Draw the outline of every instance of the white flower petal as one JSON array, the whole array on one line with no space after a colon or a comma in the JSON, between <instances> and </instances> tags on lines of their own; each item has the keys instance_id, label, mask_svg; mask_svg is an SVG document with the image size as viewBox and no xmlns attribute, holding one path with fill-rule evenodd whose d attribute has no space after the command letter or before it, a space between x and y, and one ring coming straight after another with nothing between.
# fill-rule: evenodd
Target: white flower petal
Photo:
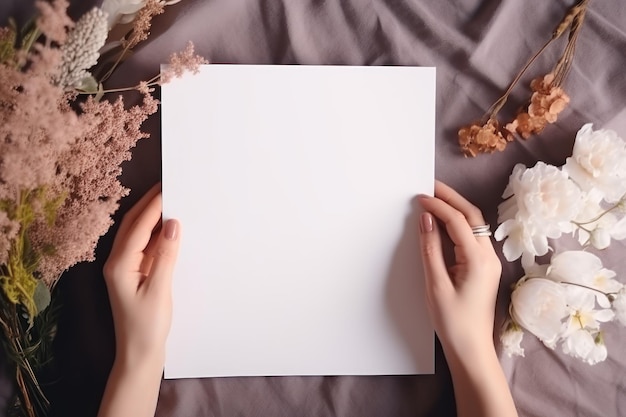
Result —
<instances>
[{"instance_id":1,"label":"white flower petal","mask_svg":"<svg viewBox=\"0 0 626 417\"><path fill-rule=\"evenodd\" d=\"M569 315L566 303L566 296L564 288L559 284L544 278L535 278L526 280L514 290L511 296L511 314L516 323L532 333L549 346L554 346L560 337L563 326L563 319Z\"/></svg>"},{"instance_id":2,"label":"white flower petal","mask_svg":"<svg viewBox=\"0 0 626 417\"><path fill-rule=\"evenodd\" d=\"M590 242L593 247L600 250L605 249L610 245L611 241L611 235L606 229L602 228L597 228L592 232Z\"/></svg>"},{"instance_id":3,"label":"white flower petal","mask_svg":"<svg viewBox=\"0 0 626 417\"><path fill-rule=\"evenodd\" d=\"M613 311L615 312L615 317L622 325L626 326L626 287L623 287L618 293L612 304Z\"/></svg>"},{"instance_id":4,"label":"white flower petal","mask_svg":"<svg viewBox=\"0 0 626 417\"><path fill-rule=\"evenodd\" d=\"M521 342L523 338L524 334L521 328L514 326L510 326L500 335L500 341L501 341L504 353L509 357L516 356L520 356L524 357L524 350L521 346Z\"/></svg>"},{"instance_id":5,"label":"white flower petal","mask_svg":"<svg viewBox=\"0 0 626 417\"><path fill-rule=\"evenodd\" d=\"M611 236L612 238L617 240L621 240L626 238L626 216L624 216L618 221L616 223L610 231L611 232Z\"/></svg>"},{"instance_id":6,"label":"white flower petal","mask_svg":"<svg viewBox=\"0 0 626 417\"><path fill-rule=\"evenodd\" d=\"M578 132L575 141L572 156L566 160L566 164L563 168L574 181L585 191L597 190L608 203L619 201L626 192L626 166L623 162L626 158L626 142L613 131L602 129L594 131L591 124L586 124Z\"/></svg>"},{"instance_id":7,"label":"white flower petal","mask_svg":"<svg viewBox=\"0 0 626 417\"><path fill-rule=\"evenodd\" d=\"M612 310L608 309L603 309L595 312L594 315L595 320L599 321L600 322L608 322L614 319L615 318L615 314Z\"/></svg>"}]
</instances>

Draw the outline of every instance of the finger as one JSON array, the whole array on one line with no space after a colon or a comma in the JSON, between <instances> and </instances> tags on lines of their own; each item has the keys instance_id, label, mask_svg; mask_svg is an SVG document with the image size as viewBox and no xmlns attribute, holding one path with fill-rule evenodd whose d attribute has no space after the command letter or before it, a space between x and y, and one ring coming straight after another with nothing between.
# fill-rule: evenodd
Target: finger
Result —
<instances>
[{"instance_id":1,"label":"finger","mask_svg":"<svg viewBox=\"0 0 626 417\"><path fill-rule=\"evenodd\" d=\"M427 291L431 292L437 289L442 289L450 286L451 282L447 270L443 254L440 234L437 225L434 220L432 214L425 212L420 215L420 241L422 260Z\"/></svg>"},{"instance_id":2,"label":"finger","mask_svg":"<svg viewBox=\"0 0 626 417\"><path fill-rule=\"evenodd\" d=\"M436 197L444 201L464 215L470 227L484 225L486 224L481 210L466 199L452 188L440 181L435 181L435 197Z\"/></svg>"},{"instance_id":3,"label":"finger","mask_svg":"<svg viewBox=\"0 0 626 417\"><path fill-rule=\"evenodd\" d=\"M143 252L144 255L141 263L140 270L141 274L145 276L149 275L154 257L155 253L155 249L158 243L161 232L161 227L162 221L160 219L157 225L153 230L149 242Z\"/></svg>"},{"instance_id":4,"label":"finger","mask_svg":"<svg viewBox=\"0 0 626 417\"><path fill-rule=\"evenodd\" d=\"M119 242L117 249L118 264L126 271L140 271L141 261L144 256L144 252L149 243L152 236L152 232L159 221L161 217L161 194L157 193L148 203L133 223L127 226L128 228L125 238Z\"/></svg>"},{"instance_id":5,"label":"finger","mask_svg":"<svg viewBox=\"0 0 626 417\"><path fill-rule=\"evenodd\" d=\"M161 184L160 182L156 184L126 213L123 218L116 236L116 241L119 237L121 241L125 240L125 237L129 229L145 209L155 196L161 192Z\"/></svg>"},{"instance_id":6,"label":"finger","mask_svg":"<svg viewBox=\"0 0 626 417\"><path fill-rule=\"evenodd\" d=\"M419 200L424 210L431 213L438 219L445 224L446 230L454 244L467 250L475 247L478 243L464 215L459 211L444 201L434 197L420 196Z\"/></svg>"},{"instance_id":7,"label":"finger","mask_svg":"<svg viewBox=\"0 0 626 417\"><path fill-rule=\"evenodd\" d=\"M470 227L488 225L484 218L482 211L449 186L442 182L436 180L435 185L435 196L449 204L464 215ZM483 246L493 247L489 236L474 236Z\"/></svg>"},{"instance_id":8,"label":"finger","mask_svg":"<svg viewBox=\"0 0 626 417\"><path fill-rule=\"evenodd\" d=\"M148 286L158 291L170 291L173 272L177 258L180 242L180 233L181 229L180 224L177 220L170 219L165 222L157 241L157 243L154 247L154 256L148 280Z\"/></svg>"}]
</instances>

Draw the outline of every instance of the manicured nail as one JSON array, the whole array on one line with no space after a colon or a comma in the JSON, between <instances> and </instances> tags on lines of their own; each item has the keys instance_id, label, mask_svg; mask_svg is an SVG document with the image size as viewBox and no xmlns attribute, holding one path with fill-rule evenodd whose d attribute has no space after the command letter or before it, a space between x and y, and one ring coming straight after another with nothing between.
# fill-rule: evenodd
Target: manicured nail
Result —
<instances>
[{"instance_id":1,"label":"manicured nail","mask_svg":"<svg viewBox=\"0 0 626 417\"><path fill-rule=\"evenodd\" d=\"M429 233L433 231L433 219L431 214L429 213L422 213L421 215L420 224L420 228L422 233Z\"/></svg>"},{"instance_id":2,"label":"manicured nail","mask_svg":"<svg viewBox=\"0 0 626 417\"><path fill-rule=\"evenodd\" d=\"M164 233L164 237L169 240L175 240L177 236L178 232L178 222L175 220L168 220L165 224Z\"/></svg>"}]
</instances>

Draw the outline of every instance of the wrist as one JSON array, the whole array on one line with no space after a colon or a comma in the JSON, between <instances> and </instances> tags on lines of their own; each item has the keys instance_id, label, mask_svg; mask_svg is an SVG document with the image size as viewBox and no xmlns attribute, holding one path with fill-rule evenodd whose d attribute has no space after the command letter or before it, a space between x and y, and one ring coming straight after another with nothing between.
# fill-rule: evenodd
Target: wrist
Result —
<instances>
[{"instance_id":1,"label":"wrist","mask_svg":"<svg viewBox=\"0 0 626 417\"><path fill-rule=\"evenodd\" d=\"M164 349L153 350L144 352L135 352L131 350L117 349L114 362L114 367L118 368L121 371L131 371L131 372L140 370L144 372L156 372L160 373L163 371L165 360L165 353Z\"/></svg>"},{"instance_id":2,"label":"wrist","mask_svg":"<svg viewBox=\"0 0 626 417\"><path fill-rule=\"evenodd\" d=\"M482 340L468 343L461 347L442 344L443 349L451 374L482 375L486 369L500 366L497 354L492 340Z\"/></svg>"}]
</instances>

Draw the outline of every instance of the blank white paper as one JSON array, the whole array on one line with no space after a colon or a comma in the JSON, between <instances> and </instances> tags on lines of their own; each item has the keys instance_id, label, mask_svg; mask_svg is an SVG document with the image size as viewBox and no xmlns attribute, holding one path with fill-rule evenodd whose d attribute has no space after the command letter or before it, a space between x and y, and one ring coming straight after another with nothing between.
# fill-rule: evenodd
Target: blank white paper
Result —
<instances>
[{"instance_id":1,"label":"blank white paper","mask_svg":"<svg viewBox=\"0 0 626 417\"><path fill-rule=\"evenodd\" d=\"M182 243L173 283L173 321L167 344L165 378L270 375L381 375L434 373L434 334L426 311L419 246L418 209L414 199L420 193L433 195L434 173L435 68L414 67L278 66L206 65L195 75L189 74L162 87L163 217L182 221Z\"/></svg>"}]
</instances>

